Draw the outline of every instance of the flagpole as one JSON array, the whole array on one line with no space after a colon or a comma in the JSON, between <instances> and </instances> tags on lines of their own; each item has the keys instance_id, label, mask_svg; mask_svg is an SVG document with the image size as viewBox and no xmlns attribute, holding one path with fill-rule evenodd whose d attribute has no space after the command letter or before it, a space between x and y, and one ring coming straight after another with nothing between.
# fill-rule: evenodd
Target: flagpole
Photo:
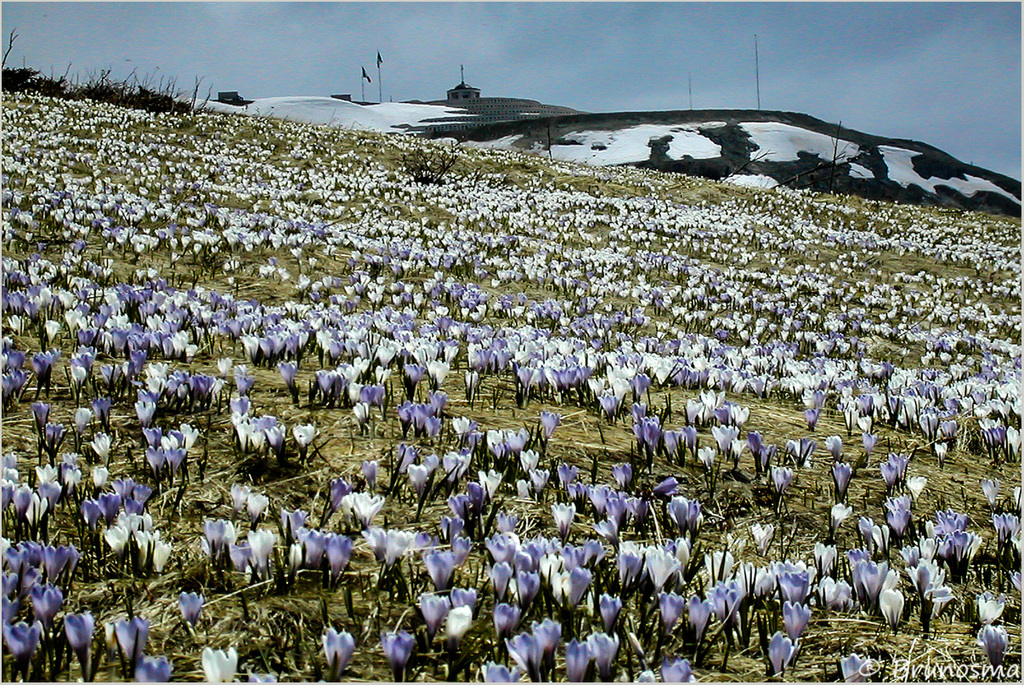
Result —
<instances>
[{"instance_id":1,"label":"flagpole","mask_svg":"<svg viewBox=\"0 0 1024 685\"><path fill-rule=\"evenodd\" d=\"M379 102L383 103L382 90L381 65L383 61L380 53L378 49L376 57L376 63L378 74L378 82Z\"/></svg>"},{"instance_id":2,"label":"flagpole","mask_svg":"<svg viewBox=\"0 0 1024 685\"><path fill-rule=\"evenodd\" d=\"M365 81L362 75L359 78L361 86L361 103L365 103Z\"/></svg>"},{"instance_id":3,"label":"flagpole","mask_svg":"<svg viewBox=\"0 0 1024 685\"><path fill-rule=\"evenodd\" d=\"M759 66L758 53L757 34L754 35L755 49L755 77L756 81L757 103L757 109L760 110L761 108L760 102L759 81Z\"/></svg>"}]
</instances>

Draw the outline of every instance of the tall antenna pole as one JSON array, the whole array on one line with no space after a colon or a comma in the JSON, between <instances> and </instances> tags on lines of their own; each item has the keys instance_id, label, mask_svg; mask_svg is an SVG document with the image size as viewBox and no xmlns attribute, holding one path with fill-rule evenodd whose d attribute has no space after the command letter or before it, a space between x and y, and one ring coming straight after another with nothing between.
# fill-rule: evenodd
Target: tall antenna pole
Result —
<instances>
[{"instance_id":1,"label":"tall antenna pole","mask_svg":"<svg viewBox=\"0 0 1024 685\"><path fill-rule=\"evenodd\" d=\"M688 80L689 102L689 107L692 111L693 108L692 95L692 81L690 72L688 72Z\"/></svg>"},{"instance_id":2,"label":"tall antenna pole","mask_svg":"<svg viewBox=\"0 0 1024 685\"><path fill-rule=\"evenodd\" d=\"M460 81L461 83L465 83L464 76L464 66L460 64Z\"/></svg>"},{"instance_id":3,"label":"tall antenna pole","mask_svg":"<svg viewBox=\"0 0 1024 685\"><path fill-rule=\"evenodd\" d=\"M754 35L755 45L755 77L756 81L757 103L757 109L760 110L761 108L760 102L759 79L759 66L758 51L757 34Z\"/></svg>"}]
</instances>

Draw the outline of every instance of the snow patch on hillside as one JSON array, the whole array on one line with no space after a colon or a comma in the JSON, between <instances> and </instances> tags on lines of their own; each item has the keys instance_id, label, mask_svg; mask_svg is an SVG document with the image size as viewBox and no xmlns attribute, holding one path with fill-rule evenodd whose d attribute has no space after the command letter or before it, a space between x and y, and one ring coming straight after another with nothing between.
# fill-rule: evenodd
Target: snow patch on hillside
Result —
<instances>
[{"instance_id":1,"label":"snow patch on hillside","mask_svg":"<svg viewBox=\"0 0 1024 685\"><path fill-rule=\"evenodd\" d=\"M857 179L865 179L870 180L874 179L874 174L867 168L855 163L851 163L849 166L850 176Z\"/></svg>"},{"instance_id":2,"label":"snow patch on hillside","mask_svg":"<svg viewBox=\"0 0 1024 685\"><path fill-rule=\"evenodd\" d=\"M463 144L468 147L488 149L513 149L516 143L524 137L522 134L513 134L508 136L486 141L465 141Z\"/></svg>"},{"instance_id":3,"label":"snow patch on hillside","mask_svg":"<svg viewBox=\"0 0 1024 685\"><path fill-rule=\"evenodd\" d=\"M766 175L755 175L746 174L742 175L735 175L727 177L724 182L739 186L770 189L779 185L778 181Z\"/></svg>"},{"instance_id":4,"label":"snow patch on hillside","mask_svg":"<svg viewBox=\"0 0 1024 685\"><path fill-rule=\"evenodd\" d=\"M986 191L995 193L1011 199L1019 204L1021 200L989 181L969 174L964 174L966 179L952 178L948 179L936 178L923 178L914 169L912 159L922 153L902 148L882 145L878 147L887 166L889 179L905 187L916 185L929 192L934 193L937 186L945 186L954 190L967 197L973 197L977 192Z\"/></svg>"},{"instance_id":5,"label":"snow patch on hillside","mask_svg":"<svg viewBox=\"0 0 1024 685\"><path fill-rule=\"evenodd\" d=\"M690 128L676 125L655 125L643 124L619 130L605 131L588 130L573 132L563 137L572 144L552 144L551 157L564 161L581 162L601 166L642 162L648 160L651 154L650 141L670 136L667 155L673 159L680 159L685 155L700 159L721 157L722 150L720 146Z\"/></svg>"},{"instance_id":6,"label":"snow patch on hillside","mask_svg":"<svg viewBox=\"0 0 1024 685\"><path fill-rule=\"evenodd\" d=\"M749 134L752 141L760 151L752 154L760 157L763 153L762 161L775 162L799 161L798 152L802 151L817 156L826 161L833 161L833 151L838 159L850 159L860 154L860 148L852 142L841 139L836 150L834 137L791 125L774 122L746 122L739 125Z\"/></svg>"}]
</instances>

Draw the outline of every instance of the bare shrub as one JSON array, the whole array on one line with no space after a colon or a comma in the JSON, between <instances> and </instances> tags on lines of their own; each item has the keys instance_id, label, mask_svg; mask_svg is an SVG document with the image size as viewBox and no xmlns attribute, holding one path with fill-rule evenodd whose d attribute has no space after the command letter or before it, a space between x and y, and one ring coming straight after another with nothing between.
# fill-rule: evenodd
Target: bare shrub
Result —
<instances>
[{"instance_id":1,"label":"bare shrub","mask_svg":"<svg viewBox=\"0 0 1024 685\"><path fill-rule=\"evenodd\" d=\"M401 168L413 178L417 183L440 185L444 183L444 179L456 164L459 157L458 150L453 146L424 146L404 154L400 159Z\"/></svg>"}]
</instances>

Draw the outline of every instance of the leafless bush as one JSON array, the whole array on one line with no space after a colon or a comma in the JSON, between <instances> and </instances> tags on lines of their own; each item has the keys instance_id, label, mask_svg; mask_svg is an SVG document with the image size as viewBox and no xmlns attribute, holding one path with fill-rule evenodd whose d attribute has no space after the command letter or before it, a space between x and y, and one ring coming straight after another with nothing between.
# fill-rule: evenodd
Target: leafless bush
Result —
<instances>
[{"instance_id":1,"label":"leafless bush","mask_svg":"<svg viewBox=\"0 0 1024 685\"><path fill-rule=\"evenodd\" d=\"M400 159L401 168L407 173L418 183L439 185L443 184L446 176L452 169L458 161L458 151L455 147L429 146L425 146L405 154Z\"/></svg>"},{"instance_id":2,"label":"leafless bush","mask_svg":"<svg viewBox=\"0 0 1024 685\"><path fill-rule=\"evenodd\" d=\"M157 113L169 113L186 114L194 110L202 80L197 77L190 102L184 99L176 87L175 80L161 77L157 83L152 75L139 79L134 72L123 80L112 79L110 70L103 70L96 74L89 74L85 84L72 83L68 78L70 66L62 76L45 76L35 69L29 67L15 68L2 68L2 88L4 92L27 92L45 96L69 99L85 99ZM11 41L16 38L18 34L13 34ZM6 62L7 53L3 55Z\"/></svg>"}]
</instances>

